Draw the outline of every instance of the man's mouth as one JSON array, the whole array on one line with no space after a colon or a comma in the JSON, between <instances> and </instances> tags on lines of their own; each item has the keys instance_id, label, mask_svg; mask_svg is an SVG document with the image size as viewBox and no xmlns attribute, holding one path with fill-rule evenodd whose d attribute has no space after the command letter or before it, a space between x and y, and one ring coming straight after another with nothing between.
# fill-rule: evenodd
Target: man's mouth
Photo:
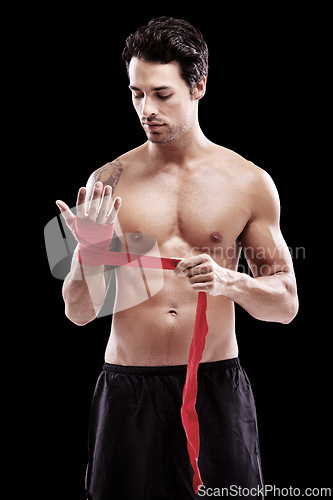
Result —
<instances>
[{"instance_id":1,"label":"man's mouth","mask_svg":"<svg viewBox=\"0 0 333 500\"><path fill-rule=\"evenodd\" d=\"M143 122L143 126L149 127L147 128L153 130L163 126L165 125L163 123L153 122Z\"/></svg>"}]
</instances>

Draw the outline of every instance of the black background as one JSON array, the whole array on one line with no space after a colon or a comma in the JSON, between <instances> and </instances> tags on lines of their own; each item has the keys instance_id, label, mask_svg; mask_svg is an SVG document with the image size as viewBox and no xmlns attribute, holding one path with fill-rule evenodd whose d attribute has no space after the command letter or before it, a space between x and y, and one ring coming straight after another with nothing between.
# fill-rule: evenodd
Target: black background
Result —
<instances>
[{"instance_id":1,"label":"black background","mask_svg":"<svg viewBox=\"0 0 333 500\"><path fill-rule=\"evenodd\" d=\"M84 184L92 171L146 140L131 104L126 73L121 58L125 38L152 17L167 15L185 18L201 30L209 46L210 62L207 92L199 107L201 129L210 140L234 150L269 172L275 182L281 198L281 227L288 245L293 250L303 247L294 263L299 287L300 312L290 325L259 322L237 307L237 329L241 361L251 380L257 404L264 477L266 484L299 488L329 486L329 463L327 456L330 436L330 397L328 373L327 331L320 322L313 284L309 285L310 270L316 248L311 237L317 230L311 210L311 188L309 146L310 139L309 126L313 103L309 97L310 77L317 68L317 55L313 41L311 12L293 12L289 9L216 8L217 3L197 7L151 7L146 4L104 9L88 4L77 9L51 9L39 12L39 20L30 34L30 48L26 51L31 91L26 87L26 100L31 118L37 121L29 133L29 147L37 153L31 190L42 202L37 212L41 254L37 261L41 283L40 292L30 312L30 321L38 326L28 342L34 353L35 378L32 385L37 406L30 409L35 423L32 448L38 446L38 465L35 472L36 491L43 497L84 500L84 483L87 433L91 400L96 380L101 368L110 326L110 317L101 318L82 328L75 326L64 315L60 281L51 276L44 248L43 226L59 212L54 200L61 199L74 206L78 188Z\"/></svg>"}]
</instances>

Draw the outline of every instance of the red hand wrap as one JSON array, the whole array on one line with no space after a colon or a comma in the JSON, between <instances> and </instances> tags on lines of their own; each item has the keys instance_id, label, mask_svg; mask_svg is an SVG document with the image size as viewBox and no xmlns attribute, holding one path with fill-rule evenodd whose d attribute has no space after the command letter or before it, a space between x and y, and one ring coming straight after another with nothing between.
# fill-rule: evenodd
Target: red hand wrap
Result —
<instances>
[{"instance_id":1,"label":"red hand wrap","mask_svg":"<svg viewBox=\"0 0 333 500\"><path fill-rule=\"evenodd\" d=\"M80 262L89 267L94 267L105 264L106 257L112 238L114 230L114 224L98 225L89 217L82 219L76 216L74 219L74 234L75 238L79 244L78 249L78 257Z\"/></svg>"}]
</instances>

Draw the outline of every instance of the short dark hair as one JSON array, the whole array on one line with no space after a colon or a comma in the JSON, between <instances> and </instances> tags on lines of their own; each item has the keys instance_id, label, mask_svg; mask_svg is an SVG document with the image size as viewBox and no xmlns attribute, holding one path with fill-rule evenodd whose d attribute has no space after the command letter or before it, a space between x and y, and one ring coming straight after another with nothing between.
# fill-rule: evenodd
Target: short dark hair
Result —
<instances>
[{"instance_id":1,"label":"short dark hair","mask_svg":"<svg viewBox=\"0 0 333 500\"><path fill-rule=\"evenodd\" d=\"M184 20L163 16L164 17L155 18L150 21L147 26L141 26L132 34L127 38L122 57L128 73L129 65L132 57L140 58L148 62L156 62L165 64L175 60L179 63L182 77L191 90L200 80L203 76L207 76L208 72L208 49L206 44L200 31Z\"/></svg>"}]
</instances>

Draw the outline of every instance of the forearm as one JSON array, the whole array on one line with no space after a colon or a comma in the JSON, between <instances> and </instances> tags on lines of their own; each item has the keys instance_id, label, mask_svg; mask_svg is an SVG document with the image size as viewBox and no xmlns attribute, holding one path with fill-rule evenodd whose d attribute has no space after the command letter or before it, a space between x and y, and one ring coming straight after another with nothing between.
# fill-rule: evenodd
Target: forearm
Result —
<instances>
[{"instance_id":1,"label":"forearm","mask_svg":"<svg viewBox=\"0 0 333 500\"><path fill-rule=\"evenodd\" d=\"M63 287L63 296L65 303L65 312L68 318L76 324L83 325L95 319L104 302L107 290L108 273L104 265L95 265L104 263L104 257L109 248L112 241L115 220L121 205L121 198L117 197L113 203L112 198L112 189L110 185L104 185L98 180L92 185L95 177L91 175L86 188L79 189L76 207L76 216L71 210L66 203L60 200L56 202L62 214L67 225L72 232L76 240L79 244L74 253L70 272L66 278ZM80 249L80 263L78 259L78 249ZM91 195L86 197L88 189Z\"/></svg>"},{"instance_id":2,"label":"forearm","mask_svg":"<svg viewBox=\"0 0 333 500\"><path fill-rule=\"evenodd\" d=\"M297 313L298 307L298 302L294 277L285 272L278 272L272 275L266 276L252 277L244 273L232 272L225 288L225 295L243 308L252 316L260 320L273 322L290 323Z\"/></svg>"},{"instance_id":3,"label":"forearm","mask_svg":"<svg viewBox=\"0 0 333 500\"><path fill-rule=\"evenodd\" d=\"M64 282L63 289L63 297L65 304L65 314L71 321L78 325L84 325L95 319L105 300L106 290L105 270L104 266L90 267L84 265L80 263L77 257L77 252L75 252L73 257L71 270Z\"/></svg>"}]
</instances>

